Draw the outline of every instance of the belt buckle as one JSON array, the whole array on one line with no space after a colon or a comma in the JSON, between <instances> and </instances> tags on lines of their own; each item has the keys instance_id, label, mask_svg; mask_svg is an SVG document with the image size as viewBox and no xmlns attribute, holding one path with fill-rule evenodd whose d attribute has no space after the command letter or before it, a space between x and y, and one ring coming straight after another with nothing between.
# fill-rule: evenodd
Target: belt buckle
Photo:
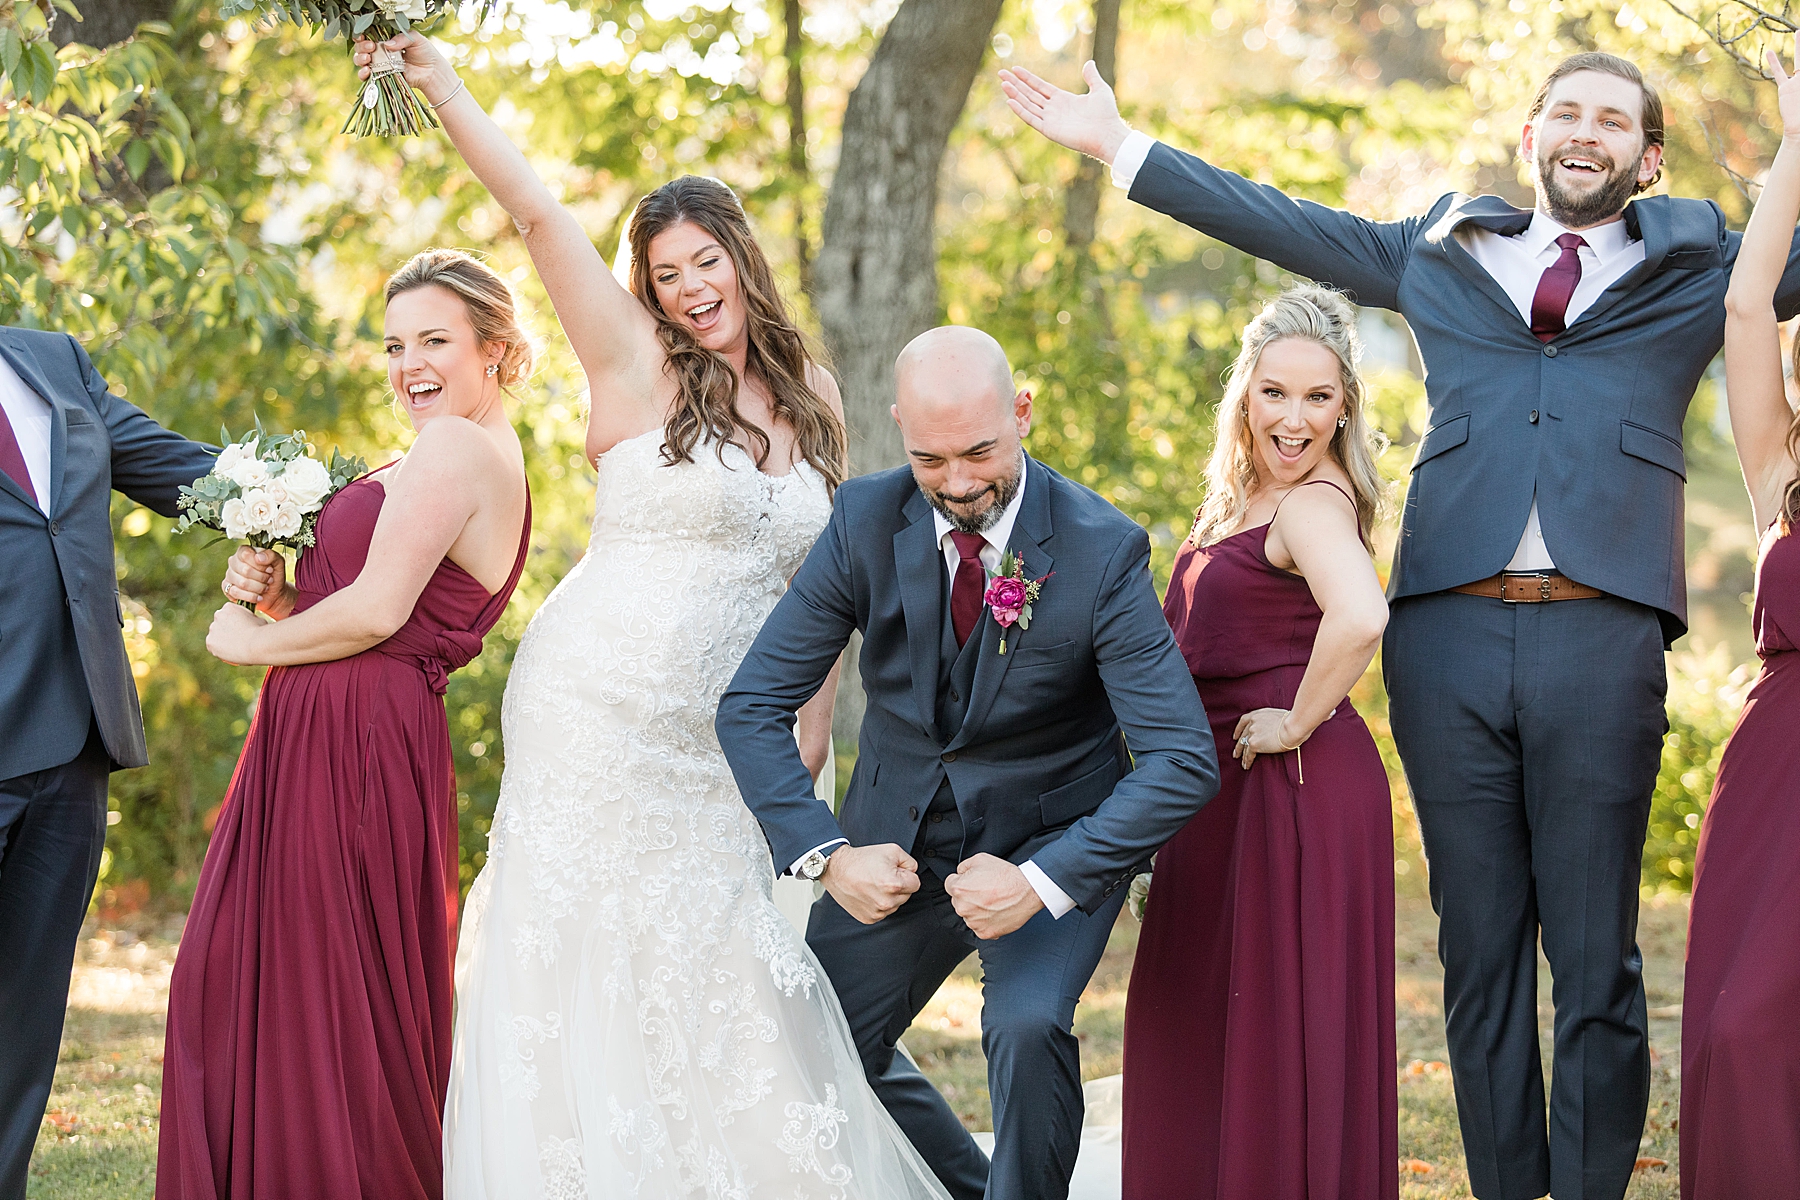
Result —
<instances>
[{"instance_id":1,"label":"belt buckle","mask_svg":"<svg viewBox=\"0 0 1800 1200\"><path fill-rule=\"evenodd\" d=\"M1538 592L1537 601L1546 602L1552 600L1553 580L1551 575L1540 572L1523 572L1513 573L1501 572L1501 592L1500 599L1507 604L1515 604L1529 601L1511 598L1508 593L1508 579L1534 579L1537 583Z\"/></svg>"}]
</instances>

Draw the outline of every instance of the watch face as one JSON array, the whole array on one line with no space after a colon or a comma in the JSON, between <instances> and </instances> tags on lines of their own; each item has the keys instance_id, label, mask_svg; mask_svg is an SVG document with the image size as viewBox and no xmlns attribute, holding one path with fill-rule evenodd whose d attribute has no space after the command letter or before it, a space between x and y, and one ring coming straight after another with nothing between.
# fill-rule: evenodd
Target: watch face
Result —
<instances>
[{"instance_id":1,"label":"watch face","mask_svg":"<svg viewBox=\"0 0 1800 1200\"><path fill-rule=\"evenodd\" d=\"M815 850L807 854L803 859L800 866L800 873L803 878L815 881L822 875L826 860L824 855Z\"/></svg>"}]
</instances>

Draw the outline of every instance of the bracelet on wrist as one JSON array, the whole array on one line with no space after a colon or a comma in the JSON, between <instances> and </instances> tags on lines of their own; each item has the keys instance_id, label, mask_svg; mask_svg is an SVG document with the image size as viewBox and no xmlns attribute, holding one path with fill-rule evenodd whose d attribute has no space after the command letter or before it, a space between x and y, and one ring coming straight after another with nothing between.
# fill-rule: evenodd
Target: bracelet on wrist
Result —
<instances>
[{"instance_id":1,"label":"bracelet on wrist","mask_svg":"<svg viewBox=\"0 0 1800 1200\"><path fill-rule=\"evenodd\" d=\"M1279 723L1277 731L1278 744L1283 752L1297 751L1306 739L1302 738L1291 745L1287 745L1286 726L1287 716L1284 716Z\"/></svg>"},{"instance_id":2,"label":"bracelet on wrist","mask_svg":"<svg viewBox=\"0 0 1800 1200\"><path fill-rule=\"evenodd\" d=\"M449 94L445 96L443 100L434 103L427 100L429 107L435 111L448 103L464 90L465 82L459 76L456 85Z\"/></svg>"}]
</instances>

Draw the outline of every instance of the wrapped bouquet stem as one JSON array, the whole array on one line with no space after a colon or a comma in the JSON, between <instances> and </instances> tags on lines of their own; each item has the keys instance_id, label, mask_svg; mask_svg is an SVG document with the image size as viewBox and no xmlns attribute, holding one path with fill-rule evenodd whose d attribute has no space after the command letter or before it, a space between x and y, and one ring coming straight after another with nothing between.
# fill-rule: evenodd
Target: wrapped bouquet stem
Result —
<instances>
[{"instance_id":1,"label":"wrapped bouquet stem","mask_svg":"<svg viewBox=\"0 0 1800 1200\"><path fill-rule=\"evenodd\" d=\"M365 35L377 42L370 73L341 131L352 136L374 136L415 135L440 126L429 105L423 103L404 77L402 54L385 48L381 43L400 31L379 21L369 25Z\"/></svg>"}]
</instances>

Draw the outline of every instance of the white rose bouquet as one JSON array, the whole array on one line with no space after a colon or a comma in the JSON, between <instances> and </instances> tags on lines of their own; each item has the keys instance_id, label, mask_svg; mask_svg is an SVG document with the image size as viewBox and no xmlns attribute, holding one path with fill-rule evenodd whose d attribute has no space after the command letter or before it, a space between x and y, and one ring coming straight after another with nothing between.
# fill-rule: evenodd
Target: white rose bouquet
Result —
<instances>
[{"instance_id":1,"label":"white rose bouquet","mask_svg":"<svg viewBox=\"0 0 1800 1200\"><path fill-rule=\"evenodd\" d=\"M378 44L399 34L434 24L444 13L458 7L456 0L221 0L218 10L222 19L242 15L262 16L274 22L286 21L323 30L327 40L343 36L348 43L365 36ZM341 131L356 136L414 135L440 126L430 107L422 103L402 77L402 55L377 47L369 76ZM485 20L495 0L481 0L477 5L478 21Z\"/></svg>"},{"instance_id":2,"label":"white rose bouquet","mask_svg":"<svg viewBox=\"0 0 1800 1200\"><path fill-rule=\"evenodd\" d=\"M314 544L313 529L317 515L331 495L368 470L361 457L346 458L334 447L329 467L313 456L304 431L270 437L259 428L234 442L229 438L212 471L180 489L178 532L197 526L219 531L228 539L245 542L261 550L284 544L299 551ZM253 610L252 602L238 601Z\"/></svg>"}]
</instances>

